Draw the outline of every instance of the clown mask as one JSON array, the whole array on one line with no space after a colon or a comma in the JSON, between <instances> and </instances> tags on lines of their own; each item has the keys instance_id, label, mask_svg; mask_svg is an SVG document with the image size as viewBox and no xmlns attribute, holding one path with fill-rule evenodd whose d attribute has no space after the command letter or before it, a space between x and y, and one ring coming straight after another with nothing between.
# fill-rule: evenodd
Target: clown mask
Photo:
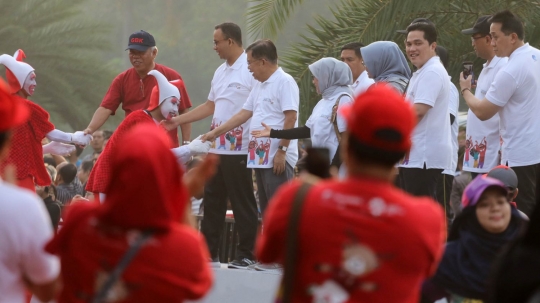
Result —
<instances>
[{"instance_id":1,"label":"clown mask","mask_svg":"<svg viewBox=\"0 0 540 303\"><path fill-rule=\"evenodd\" d=\"M166 120L170 120L178 115L178 107L179 101L176 97L172 96L174 97L169 97L164 100L160 105L160 110L163 116Z\"/></svg>"},{"instance_id":2,"label":"clown mask","mask_svg":"<svg viewBox=\"0 0 540 303\"><path fill-rule=\"evenodd\" d=\"M28 95L31 96L33 95L35 90L36 84L36 76L34 72L30 72L32 73L29 73L24 83L23 88Z\"/></svg>"}]
</instances>

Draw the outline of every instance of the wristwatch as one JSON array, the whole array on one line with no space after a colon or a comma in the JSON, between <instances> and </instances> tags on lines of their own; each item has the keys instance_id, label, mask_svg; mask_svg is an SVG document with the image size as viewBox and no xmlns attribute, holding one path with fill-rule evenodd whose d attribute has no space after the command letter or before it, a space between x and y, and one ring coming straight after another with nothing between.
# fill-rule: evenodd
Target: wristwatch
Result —
<instances>
[{"instance_id":1,"label":"wristwatch","mask_svg":"<svg viewBox=\"0 0 540 303\"><path fill-rule=\"evenodd\" d=\"M287 146L278 146L278 150L279 149L285 152L289 149L288 148Z\"/></svg>"}]
</instances>

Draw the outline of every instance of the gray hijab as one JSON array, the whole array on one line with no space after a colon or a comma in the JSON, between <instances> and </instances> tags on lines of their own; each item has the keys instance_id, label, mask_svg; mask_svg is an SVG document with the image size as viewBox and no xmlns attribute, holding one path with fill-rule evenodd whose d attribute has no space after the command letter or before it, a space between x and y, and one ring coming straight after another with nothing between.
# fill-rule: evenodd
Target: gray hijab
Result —
<instances>
[{"instance_id":1,"label":"gray hijab","mask_svg":"<svg viewBox=\"0 0 540 303\"><path fill-rule=\"evenodd\" d=\"M367 46L361 48L361 53L364 64L369 72L369 74L376 82L383 81L391 77L397 77L410 79L412 75L406 59L396 43L389 41L379 41L371 43Z\"/></svg>"},{"instance_id":2,"label":"gray hijab","mask_svg":"<svg viewBox=\"0 0 540 303\"><path fill-rule=\"evenodd\" d=\"M340 93L341 94L345 93L351 96L353 95L353 90L349 87L353 82L352 73L348 65L334 58L323 58L310 65L309 68L314 77L318 79L319 89L324 99L330 99L332 95Z\"/></svg>"}]
</instances>

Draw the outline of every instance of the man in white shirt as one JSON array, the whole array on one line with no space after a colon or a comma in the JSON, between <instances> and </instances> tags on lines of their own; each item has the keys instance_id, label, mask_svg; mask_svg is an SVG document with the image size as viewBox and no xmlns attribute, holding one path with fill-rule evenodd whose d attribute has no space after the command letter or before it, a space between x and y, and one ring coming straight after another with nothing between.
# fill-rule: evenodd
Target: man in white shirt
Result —
<instances>
[{"instance_id":1,"label":"man in white shirt","mask_svg":"<svg viewBox=\"0 0 540 303\"><path fill-rule=\"evenodd\" d=\"M540 51L524 42L524 30L523 23L511 12L506 10L495 14L491 19L490 32L495 53L500 57L509 57L507 64L499 70L483 99L476 98L471 91L471 78L464 79L462 74L460 78L461 92L470 109L480 120L485 121L499 113L500 119L500 131L502 142L501 164L511 167L517 174L520 186L520 193L516 200L519 209L529 216L535 205L536 189L538 185L537 176L540 172L540 101Z\"/></svg>"},{"instance_id":2,"label":"man in white shirt","mask_svg":"<svg viewBox=\"0 0 540 303\"><path fill-rule=\"evenodd\" d=\"M466 138L466 148L463 165L463 171L470 171L473 179L479 174L483 174L488 172L500 163L500 143L499 120L499 114L497 113L488 120L482 121L469 109L467 117ZM503 58L496 56L492 43L492 39L490 33L490 24L489 20L492 16L488 15L479 17L473 28L462 30L462 34L471 35L471 42L477 56L485 60L487 60L476 82L475 95L479 100L484 99L485 95L499 70L508 63L508 58Z\"/></svg>"},{"instance_id":3,"label":"man in white shirt","mask_svg":"<svg viewBox=\"0 0 540 303\"><path fill-rule=\"evenodd\" d=\"M237 250L237 260L234 260L228 265L233 268L244 268L255 262L253 253L258 223L258 212L255 197L253 191L252 170L246 166L249 140L249 119L224 132L213 144L210 153L220 154L220 161L217 172L205 188L203 201L204 205L204 217L201 230L206 239L212 260L212 266L219 267L219 241L223 228L227 207L227 201L231 202L236 226L239 236L239 244ZM183 124L197 121L213 115L211 130L216 128L225 123L232 117L241 110L250 93L257 82L250 73L247 66L247 58L242 45L241 27L233 23L223 23L215 26L214 37L214 48L221 58L227 60L216 71L212 80L210 93L206 102L189 112L173 119L172 125L166 127L173 129Z\"/></svg>"},{"instance_id":4,"label":"man in white shirt","mask_svg":"<svg viewBox=\"0 0 540 303\"><path fill-rule=\"evenodd\" d=\"M360 48L365 46L359 42L353 42L345 45L341 48L341 60L349 66L352 72L353 76L353 83L351 86L354 96L355 97L362 93L374 83L374 80L369 77L365 68L361 55Z\"/></svg>"},{"instance_id":5,"label":"man in white shirt","mask_svg":"<svg viewBox=\"0 0 540 303\"><path fill-rule=\"evenodd\" d=\"M299 89L293 78L278 66L277 49L271 40L257 40L246 49L248 67L255 79L259 81L252 90L242 110L222 125L204 135L201 139L213 141L221 135L226 133L251 119L249 131L264 130L263 122L273 129L289 129L298 126L297 117L299 102ZM248 167L255 169L260 206L263 214L270 200L278 187L293 178L293 169L298 158L297 140L292 140L268 138L250 138L248 150Z\"/></svg>"},{"instance_id":6,"label":"man in white shirt","mask_svg":"<svg viewBox=\"0 0 540 303\"><path fill-rule=\"evenodd\" d=\"M0 178L0 303L21 303L26 302L26 289L30 290L36 297L43 301L48 301L52 299L58 285L58 278L60 267L59 261L56 257L45 252L43 247L53 236L52 225L44 203L33 193L10 184ZM0 80L0 132L0 164L5 160L8 154L11 140L11 132L13 128L25 122L28 117L28 109L20 102L12 97L6 89L7 85ZM5 172L5 177L16 181L15 173Z\"/></svg>"},{"instance_id":7,"label":"man in white shirt","mask_svg":"<svg viewBox=\"0 0 540 303\"><path fill-rule=\"evenodd\" d=\"M410 80L406 95L408 100L412 103L417 114L417 123L412 138L412 149L400 163L399 168L400 185L406 191L417 196L429 196L436 200L437 179L444 169L451 169L452 153L449 107L450 84L447 73L435 52L437 35L435 28L432 24L424 22L416 22L407 27L406 52L410 61L417 69Z\"/></svg>"}]
</instances>

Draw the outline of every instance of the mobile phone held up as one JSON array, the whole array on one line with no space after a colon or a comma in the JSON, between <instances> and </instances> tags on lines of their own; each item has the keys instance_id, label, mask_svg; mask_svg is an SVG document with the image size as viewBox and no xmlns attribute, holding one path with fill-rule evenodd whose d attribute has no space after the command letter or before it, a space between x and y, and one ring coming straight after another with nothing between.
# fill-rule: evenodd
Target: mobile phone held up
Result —
<instances>
[{"instance_id":1,"label":"mobile phone held up","mask_svg":"<svg viewBox=\"0 0 540 303\"><path fill-rule=\"evenodd\" d=\"M473 66L473 62L470 61L466 61L462 63L463 69L463 75L465 79L469 76L471 76L471 85L474 85L475 81L474 76Z\"/></svg>"}]
</instances>

